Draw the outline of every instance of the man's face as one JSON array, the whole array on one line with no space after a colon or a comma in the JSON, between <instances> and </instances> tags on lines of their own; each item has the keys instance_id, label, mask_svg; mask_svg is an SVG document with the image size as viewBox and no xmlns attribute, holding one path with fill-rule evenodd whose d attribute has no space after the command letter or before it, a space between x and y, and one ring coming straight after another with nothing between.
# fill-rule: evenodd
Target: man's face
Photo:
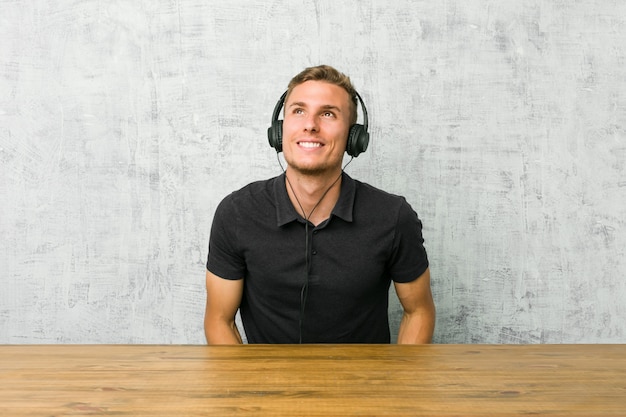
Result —
<instances>
[{"instance_id":1,"label":"man's face","mask_svg":"<svg viewBox=\"0 0 626 417\"><path fill-rule=\"evenodd\" d=\"M306 175L317 175L325 173L333 173L341 169L341 165L346 146L350 124L351 104L349 95L342 87L322 81L306 81L293 89L287 98L283 123L283 152L289 167Z\"/></svg>"}]
</instances>

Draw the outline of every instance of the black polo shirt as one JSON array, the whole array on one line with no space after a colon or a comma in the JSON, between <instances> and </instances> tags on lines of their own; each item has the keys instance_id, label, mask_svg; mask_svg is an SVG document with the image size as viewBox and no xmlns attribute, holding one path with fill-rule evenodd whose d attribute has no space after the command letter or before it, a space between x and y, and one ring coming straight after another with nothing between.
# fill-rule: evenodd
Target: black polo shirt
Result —
<instances>
[{"instance_id":1,"label":"black polo shirt","mask_svg":"<svg viewBox=\"0 0 626 417\"><path fill-rule=\"evenodd\" d=\"M340 196L328 220L315 227L310 223L305 228L305 220L297 213L288 197L284 174L272 179L252 183L224 198L216 210L210 238L207 269L218 276L228 280L244 279L244 289L240 310L248 343L298 343L302 335L302 343L390 343L388 316L388 292L391 281L409 282L424 274L429 264L423 244L421 221L403 197L393 195L353 179L344 173L342 178ZM301 311L302 290L307 283L304 312Z\"/></svg>"}]
</instances>

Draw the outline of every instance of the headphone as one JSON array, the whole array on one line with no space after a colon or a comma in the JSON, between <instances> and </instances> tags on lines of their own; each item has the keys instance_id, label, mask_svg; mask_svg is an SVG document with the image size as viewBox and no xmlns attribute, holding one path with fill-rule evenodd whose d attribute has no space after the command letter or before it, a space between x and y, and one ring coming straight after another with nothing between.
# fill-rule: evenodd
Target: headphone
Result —
<instances>
[{"instance_id":1,"label":"headphone","mask_svg":"<svg viewBox=\"0 0 626 417\"><path fill-rule=\"evenodd\" d=\"M355 124L350 127L346 148L346 153L352 157L356 157L367 149L369 141L369 134L367 130L368 126L368 119L367 110L361 97L356 91L355 93L361 105L364 120L363 124ZM268 128L268 138L270 146L276 149L277 154L282 151L282 143L283 121L278 119L288 91L285 91L282 95L274 108L271 127Z\"/></svg>"}]
</instances>

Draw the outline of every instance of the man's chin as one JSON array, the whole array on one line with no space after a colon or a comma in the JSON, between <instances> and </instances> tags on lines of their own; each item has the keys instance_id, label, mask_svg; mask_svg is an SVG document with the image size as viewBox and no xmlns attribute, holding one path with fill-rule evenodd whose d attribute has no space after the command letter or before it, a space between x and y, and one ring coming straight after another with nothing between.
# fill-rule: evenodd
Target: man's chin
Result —
<instances>
[{"instance_id":1,"label":"man's chin","mask_svg":"<svg viewBox=\"0 0 626 417\"><path fill-rule=\"evenodd\" d=\"M319 176L327 173L329 170L327 167L313 166L289 165L292 170L302 175L311 176Z\"/></svg>"},{"instance_id":2,"label":"man's chin","mask_svg":"<svg viewBox=\"0 0 626 417\"><path fill-rule=\"evenodd\" d=\"M341 169L341 160L312 161L302 160L294 160L291 158L286 158L286 161L290 169L301 175L312 176L320 176L331 175Z\"/></svg>"}]
</instances>

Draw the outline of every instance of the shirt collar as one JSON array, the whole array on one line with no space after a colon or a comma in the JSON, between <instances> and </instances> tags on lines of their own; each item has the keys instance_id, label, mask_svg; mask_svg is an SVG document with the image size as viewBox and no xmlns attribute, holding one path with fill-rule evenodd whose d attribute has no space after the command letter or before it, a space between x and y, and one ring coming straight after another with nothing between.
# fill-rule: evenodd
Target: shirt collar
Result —
<instances>
[{"instance_id":1,"label":"shirt collar","mask_svg":"<svg viewBox=\"0 0 626 417\"><path fill-rule=\"evenodd\" d=\"M277 226L279 227L301 218L296 211L288 196L286 185L285 175L284 173L274 180L274 195L276 210ZM338 200L331 213L331 217L336 216L348 222L353 222L353 211L356 188L356 183L349 175L344 172L342 176L340 195Z\"/></svg>"}]
</instances>

